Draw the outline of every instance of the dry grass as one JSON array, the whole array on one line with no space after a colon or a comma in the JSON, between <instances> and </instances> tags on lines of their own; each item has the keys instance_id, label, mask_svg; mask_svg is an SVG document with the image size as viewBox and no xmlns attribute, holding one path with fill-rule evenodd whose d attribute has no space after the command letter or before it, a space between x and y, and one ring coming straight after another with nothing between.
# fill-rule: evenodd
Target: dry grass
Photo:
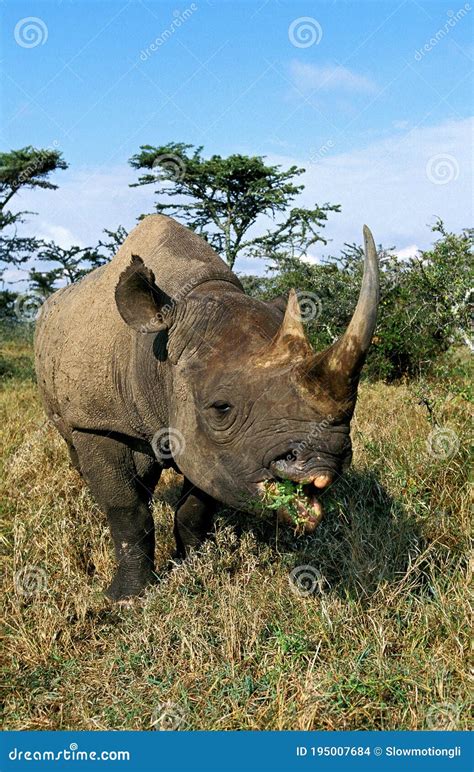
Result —
<instances>
[{"instance_id":1,"label":"dry grass","mask_svg":"<svg viewBox=\"0 0 474 772\"><path fill-rule=\"evenodd\" d=\"M169 573L165 567L172 549L172 503L178 494L178 477L168 473L157 492L166 499L156 503L157 561L162 580L140 600L112 607L101 593L114 571L111 546L105 520L67 460L65 447L53 429L44 424L31 375L28 344L6 345L6 358L16 363L1 396L5 467L3 542L6 548L5 592L7 645L5 728L11 729L149 729L152 723L194 729L407 729L468 727L468 667L469 506L467 476L468 415L466 404L448 384L431 387L438 423L455 431L455 452L443 459L427 452L426 441L432 427L411 386L363 385L354 426L355 460L353 472L339 486L328 517L313 536L298 538L268 522L223 512L217 521L217 541ZM315 567L312 595L300 595L289 582L290 571L303 564Z\"/></svg>"}]
</instances>

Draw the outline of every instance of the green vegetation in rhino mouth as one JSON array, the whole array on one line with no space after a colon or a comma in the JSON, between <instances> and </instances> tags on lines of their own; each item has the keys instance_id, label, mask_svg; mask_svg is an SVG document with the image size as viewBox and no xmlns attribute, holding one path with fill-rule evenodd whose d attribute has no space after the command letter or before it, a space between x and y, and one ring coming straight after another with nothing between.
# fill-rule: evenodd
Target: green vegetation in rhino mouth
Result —
<instances>
[{"instance_id":1,"label":"green vegetation in rhino mouth","mask_svg":"<svg viewBox=\"0 0 474 772\"><path fill-rule=\"evenodd\" d=\"M306 500L306 496L303 490L303 484L294 482L290 480L281 480L277 481L267 481L265 485L263 499L263 505L266 509L277 510L284 508L296 526L304 522L301 511L298 506L298 502L302 502Z\"/></svg>"},{"instance_id":2,"label":"green vegetation in rhino mouth","mask_svg":"<svg viewBox=\"0 0 474 772\"><path fill-rule=\"evenodd\" d=\"M298 532L312 532L319 525L324 513L321 498L322 493L318 491L310 484L299 483L286 479L280 480L268 480L261 484L261 496L254 504L251 510L261 513L276 511L279 520L293 526Z\"/></svg>"}]
</instances>

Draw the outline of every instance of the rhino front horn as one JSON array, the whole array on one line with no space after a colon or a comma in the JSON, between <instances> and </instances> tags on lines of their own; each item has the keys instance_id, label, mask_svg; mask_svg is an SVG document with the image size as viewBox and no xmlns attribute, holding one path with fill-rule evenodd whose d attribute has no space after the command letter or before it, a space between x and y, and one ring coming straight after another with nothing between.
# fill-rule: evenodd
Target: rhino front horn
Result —
<instances>
[{"instance_id":1,"label":"rhino front horn","mask_svg":"<svg viewBox=\"0 0 474 772\"><path fill-rule=\"evenodd\" d=\"M360 372L370 345L375 327L379 300L379 272L377 252L372 234L369 228L365 224L363 229L365 253L364 270L361 288L358 301L352 318L343 336L324 352L316 355L313 360L313 373L324 377L334 385L339 385L339 391L345 395L352 393L357 385Z\"/></svg>"}]
</instances>

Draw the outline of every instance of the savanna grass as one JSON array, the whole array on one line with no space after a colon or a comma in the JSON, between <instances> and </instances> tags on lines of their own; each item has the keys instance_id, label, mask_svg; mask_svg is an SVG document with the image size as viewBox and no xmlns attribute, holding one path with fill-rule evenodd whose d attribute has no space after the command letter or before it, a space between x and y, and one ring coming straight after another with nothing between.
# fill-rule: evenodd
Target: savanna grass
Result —
<instances>
[{"instance_id":1,"label":"savanna grass","mask_svg":"<svg viewBox=\"0 0 474 772\"><path fill-rule=\"evenodd\" d=\"M414 385L362 385L353 427L354 467L334 490L326 517L312 536L299 536L277 524L275 516L262 518L221 510L216 523L216 538L188 560L168 570L173 547L172 529L173 503L179 496L179 477L171 472L164 474L155 505L158 583L143 598L112 606L101 593L112 577L114 562L105 518L92 500L79 475L70 467L64 443L44 419L31 375L31 348L26 343L3 346L8 375L2 390L3 479L4 617L6 624L4 683L6 693L4 725L8 729L142 729L170 727L196 729L379 729L467 728L469 724L468 626L470 510L467 465L469 414L461 377L425 384L423 402ZM453 445L447 448L432 441L444 428Z\"/></svg>"}]
</instances>

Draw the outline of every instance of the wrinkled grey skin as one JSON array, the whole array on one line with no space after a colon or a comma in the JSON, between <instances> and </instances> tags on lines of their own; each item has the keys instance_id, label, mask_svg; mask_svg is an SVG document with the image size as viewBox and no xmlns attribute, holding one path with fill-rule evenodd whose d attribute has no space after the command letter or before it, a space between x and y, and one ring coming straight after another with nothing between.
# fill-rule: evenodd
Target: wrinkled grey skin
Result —
<instances>
[{"instance_id":1,"label":"wrinkled grey skin","mask_svg":"<svg viewBox=\"0 0 474 772\"><path fill-rule=\"evenodd\" d=\"M326 486L351 462L350 421L354 409L359 375L373 333L378 296L377 260L370 231L366 230L366 265L359 302L346 334L327 351L315 355L305 337L296 296L292 291L284 314L280 302L269 304L246 296L237 278L204 240L171 219L158 215L146 217L128 238L113 260L74 285L58 291L44 304L37 326L35 345L38 384L44 407L68 445L71 458L109 520L119 567L107 594L115 601L141 592L154 578L154 525L149 505L163 467L172 466L184 475L183 492L176 509L174 532L179 556L200 543L210 531L216 502L243 509L262 494L261 482L284 477L307 484L316 492Z\"/></svg>"}]
</instances>

